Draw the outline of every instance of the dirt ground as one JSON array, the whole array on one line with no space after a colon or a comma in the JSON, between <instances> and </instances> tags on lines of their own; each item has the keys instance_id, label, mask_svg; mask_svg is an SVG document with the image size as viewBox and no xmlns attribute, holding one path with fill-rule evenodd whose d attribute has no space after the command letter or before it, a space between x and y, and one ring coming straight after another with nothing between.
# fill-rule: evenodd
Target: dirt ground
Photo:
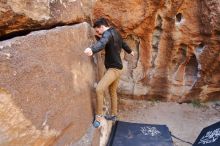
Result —
<instances>
[{"instance_id":1,"label":"dirt ground","mask_svg":"<svg viewBox=\"0 0 220 146\"><path fill-rule=\"evenodd\" d=\"M220 121L220 102L212 102L204 104L198 103L197 102L188 104L186 103L180 104L172 102L140 101L129 100L125 100L121 99L120 102L119 116L119 120L124 121L137 123L158 124L167 125L172 134L177 137L183 140L193 143L203 128L216 122ZM97 129L91 127L86 135L77 143L70 146L99 146L98 141L100 135ZM175 146L189 146L189 144L180 141L172 137Z\"/></svg>"}]
</instances>

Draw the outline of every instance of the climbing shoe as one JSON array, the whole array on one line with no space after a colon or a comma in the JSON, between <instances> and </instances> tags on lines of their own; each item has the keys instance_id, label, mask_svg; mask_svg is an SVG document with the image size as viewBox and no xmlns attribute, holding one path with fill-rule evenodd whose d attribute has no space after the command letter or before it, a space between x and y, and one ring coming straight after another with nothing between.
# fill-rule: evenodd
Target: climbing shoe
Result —
<instances>
[{"instance_id":1,"label":"climbing shoe","mask_svg":"<svg viewBox=\"0 0 220 146\"><path fill-rule=\"evenodd\" d=\"M96 115L94 118L93 125L95 128L99 128L101 124L99 120L98 122L98 118L99 118L103 117L100 115Z\"/></svg>"},{"instance_id":2,"label":"climbing shoe","mask_svg":"<svg viewBox=\"0 0 220 146\"><path fill-rule=\"evenodd\" d=\"M105 119L108 120L115 121L113 122L117 121L117 116L113 115L105 115Z\"/></svg>"},{"instance_id":3,"label":"climbing shoe","mask_svg":"<svg viewBox=\"0 0 220 146\"><path fill-rule=\"evenodd\" d=\"M101 123L100 125L100 122L95 120L93 123L93 126L96 128L100 127Z\"/></svg>"}]
</instances>

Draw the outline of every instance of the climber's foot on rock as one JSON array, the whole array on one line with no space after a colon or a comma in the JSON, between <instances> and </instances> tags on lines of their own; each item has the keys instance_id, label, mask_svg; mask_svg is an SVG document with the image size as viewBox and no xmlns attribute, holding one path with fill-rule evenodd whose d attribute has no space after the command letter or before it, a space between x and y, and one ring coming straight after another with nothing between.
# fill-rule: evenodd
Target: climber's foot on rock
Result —
<instances>
[{"instance_id":1,"label":"climber's foot on rock","mask_svg":"<svg viewBox=\"0 0 220 146\"><path fill-rule=\"evenodd\" d=\"M93 123L93 125L95 128L99 128L101 125L101 118L104 116L100 115L95 115Z\"/></svg>"}]
</instances>

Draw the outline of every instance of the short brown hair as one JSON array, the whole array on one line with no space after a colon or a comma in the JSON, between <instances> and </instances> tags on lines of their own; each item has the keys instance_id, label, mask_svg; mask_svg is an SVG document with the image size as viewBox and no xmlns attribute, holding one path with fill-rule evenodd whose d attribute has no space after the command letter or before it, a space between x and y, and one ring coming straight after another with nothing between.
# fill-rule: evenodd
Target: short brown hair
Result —
<instances>
[{"instance_id":1,"label":"short brown hair","mask_svg":"<svg viewBox=\"0 0 220 146\"><path fill-rule=\"evenodd\" d=\"M109 26L109 25L106 19L104 18L100 18L96 20L93 26L93 28L99 27L98 28L102 26L100 25L103 25L107 27Z\"/></svg>"}]
</instances>

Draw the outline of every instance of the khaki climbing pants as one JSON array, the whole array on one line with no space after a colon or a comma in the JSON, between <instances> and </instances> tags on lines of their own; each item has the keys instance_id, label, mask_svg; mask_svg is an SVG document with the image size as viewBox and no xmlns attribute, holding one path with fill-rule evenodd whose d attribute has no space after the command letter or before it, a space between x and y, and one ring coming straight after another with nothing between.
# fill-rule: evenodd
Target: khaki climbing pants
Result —
<instances>
[{"instance_id":1,"label":"khaki climbing pants","mask_svg":"<svg viewBox=\"0 0 220 146\"><path fill-rule=\"evenodd\" d=\"M122 70L114 68L109 68L106 72L102 78L99 82L96 88L97 99L96 110L96 114L99 115L103 115L103 108L104 96L104 92L107 88L109 89L109 93L111 97L111 114L113 115L117 115L117 89L120 77L122 73Z\"/></svg>"}]
</instances>

